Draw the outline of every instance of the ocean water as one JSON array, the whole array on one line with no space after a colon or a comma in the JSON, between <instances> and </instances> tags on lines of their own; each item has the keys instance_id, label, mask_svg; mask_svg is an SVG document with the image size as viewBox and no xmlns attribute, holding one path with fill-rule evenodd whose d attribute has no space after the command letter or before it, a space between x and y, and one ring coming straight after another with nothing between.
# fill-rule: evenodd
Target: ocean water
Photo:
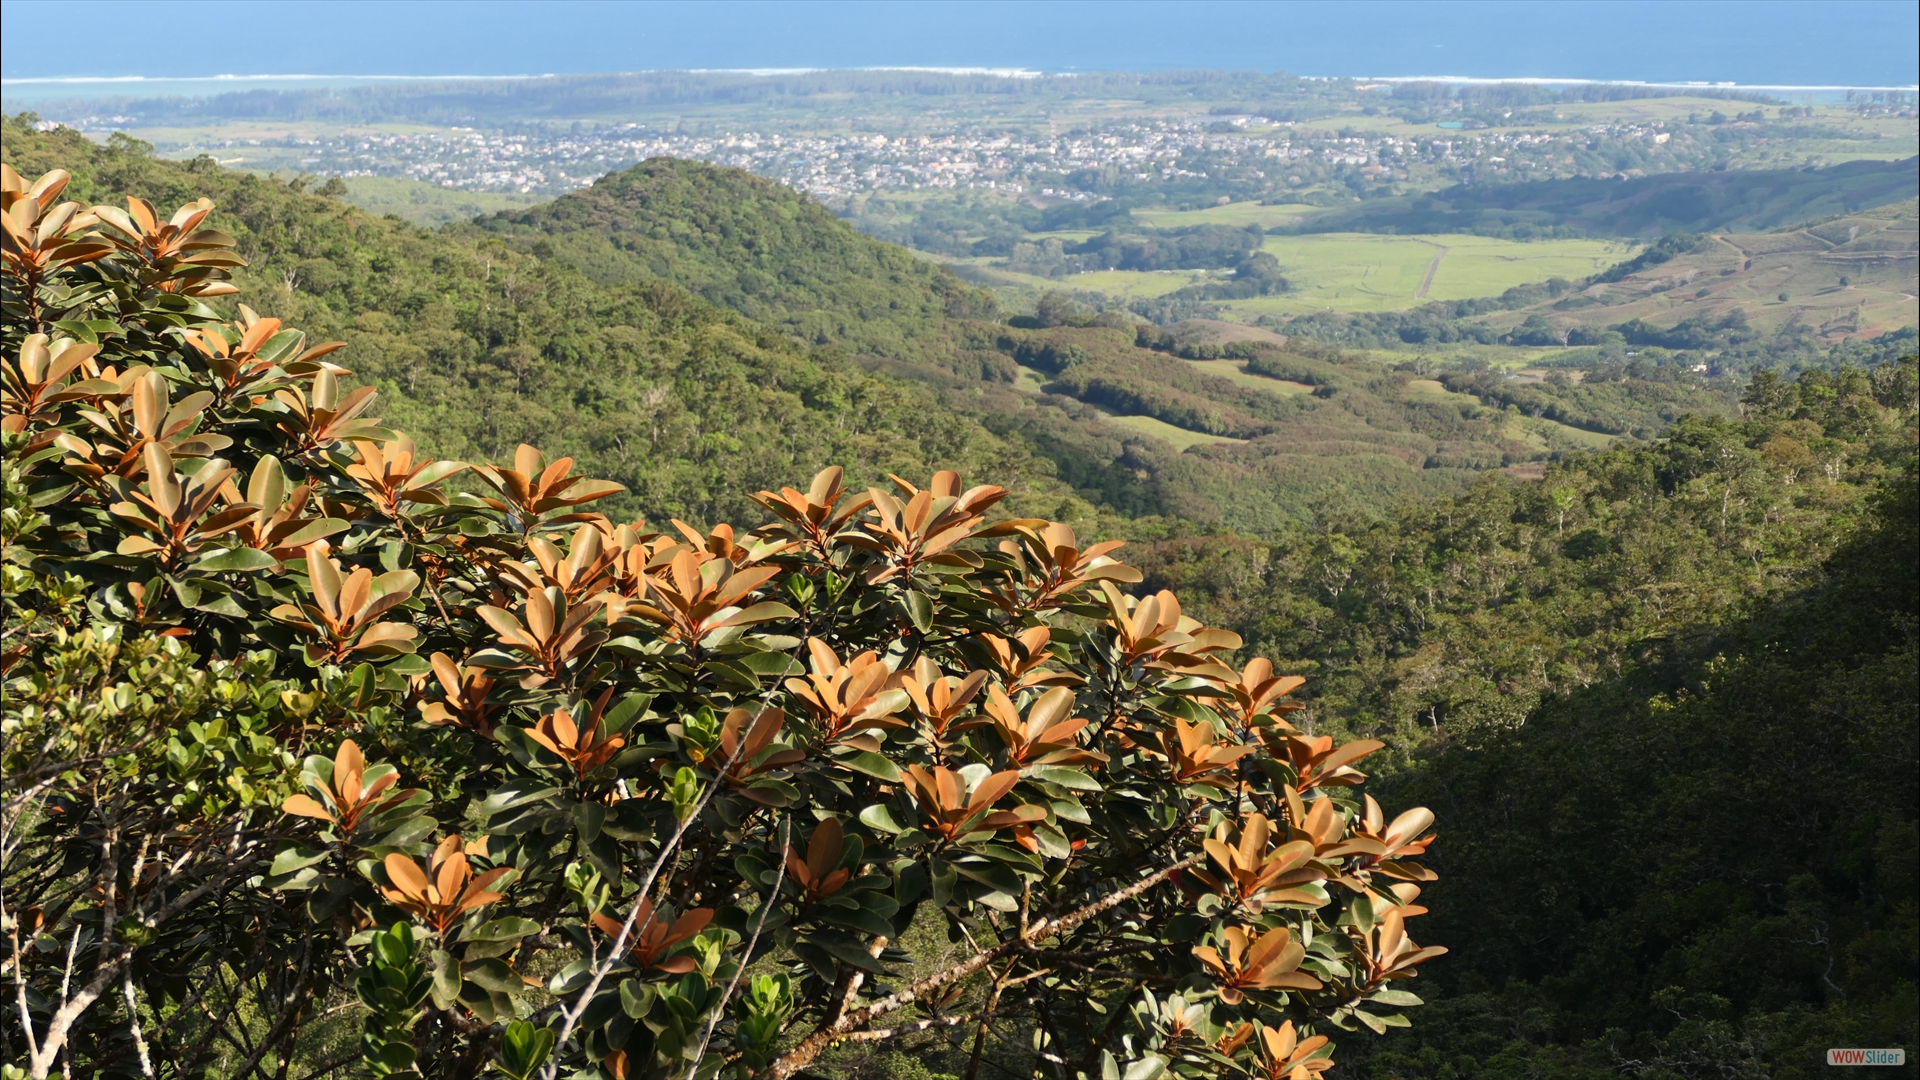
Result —
<instances>
[{"instance_id":1,"label":"ocean water","mask_svg":"<svg viewBox=\"0 0 1920 1080\"><path fill-rule=\"evenodd\" d=\"M1920 80L1920 4L1903 0L1409 0L1262 2L1224 0L1056 2L1040 0L812 0L708 2L596 2L592 0L473 0L460 4L411 0L290 0L212 5L178 0L8 0L0 11L0 68L10 105L51 98L214 93L237 89L354 85L379 77L496 76L643 70L929 67L1060 73L1097 70L1233 69L1360 77L1428 76L1729 83L1751 86L1912 88ZM191 47L159 47L177 26L208 26ZM48 46L83 39L85 48Z\"/></svg>"}]
</instances>

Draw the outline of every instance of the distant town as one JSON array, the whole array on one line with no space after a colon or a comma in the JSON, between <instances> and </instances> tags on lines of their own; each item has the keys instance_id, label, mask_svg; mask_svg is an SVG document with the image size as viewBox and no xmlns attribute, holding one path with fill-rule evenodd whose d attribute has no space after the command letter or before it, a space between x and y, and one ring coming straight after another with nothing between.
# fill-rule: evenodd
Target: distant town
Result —
<instances>
[{"instance_id":1,"label":"distant town","mask_svg":"<svg viewBox=\"0 0 1920 1080\"><path fill-rule=\"evenodd\" d=\"M1603 124L1573 130L1461 129L1458 123L1434 126L1432 136L1381 135L1280 122L1259 116L1122 122L1103 130L1044 135L969 132L891 137L882 134L800 135L738 131L692 134L628 124L578 124L565 133L522 134L449 127L415 134L366 129L334 137L207 139L157 147L166 156L210 155L224 165L353 177L401 177L461 191L560 194L583 187L606 173L661 154L748 169L825 199L882 191L981 189L1088 200L1116 183L1172 181L1187 177L1248 180L1276 189L1343 182L1356 188L1401 182L1442 183L1497 176L1631 175L1689 167L1697 139L1682 125ZM110 130L121 117L102 116L75 122L84 130Z\"/></svg>"}]
</instances>

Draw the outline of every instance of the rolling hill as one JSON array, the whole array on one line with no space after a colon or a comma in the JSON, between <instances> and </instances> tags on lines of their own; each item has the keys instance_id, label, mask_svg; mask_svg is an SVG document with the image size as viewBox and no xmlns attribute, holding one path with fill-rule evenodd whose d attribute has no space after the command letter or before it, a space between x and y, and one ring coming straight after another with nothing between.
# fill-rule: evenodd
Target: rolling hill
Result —
<instances>
[{"instance_id":1,"label":"rolling hill","mask_svg":"<svg viewBox=\"0 0 1920 1080\"><path fill-rule=\"evenodd\" d=\"M1027 447L1086 497L1133 517L1167 518L1257 532L1314 516L1331 497L1379 509L1401 499L1462 490L1480 472L1516 467L1605 443L1614 435L1656 430L1674 415L1672 393L1651 404L1615 386L1607 415L1632 417L1597 430L1517 412L1353 354L1289 345L1274 335L1229 349L1217 326L1189 337L1214 340L1177 348L1166 333L1111 316L1022 331L990 320L986 296L904 249L863 235L794 190L737 170L657 158L540 207L483 218L455 232L499 241L534 258L561 262L611 289L667 281L818 346L844 349L871 371L934 388L948 410L969 415L1011 443ZM1678 395L1695 409L1724 410L1731 404L1722 393L1681 387Z\"/></svg>"},{"instance_id":2,"label":"rolling hill","mask_svg":"<svg viewBox=\"0 0 1920 1080\"><path fill-rule=\"evenodd\" d=\"M952 318L993 317L994 299L905 249L862 238L817 203L786 187L742 171L671 158L655 158L539 207L480 218L461 232L474 236L497 236L514 248L567 264L602 285L616 288L667 280L709 301L786 330L807 343L842 345L854 352L927 361L953 349Z\"/></svg>"},{"instance_id":3,"label":"rolling hill","mask_svg":"<svg viewBox=\"0 0 1920 1080\"><path fill-rule=\"evenodd\" d=\"M1917 158L1896 161L1857 161L1831 167L1710 172L1679 172L1627 179L1577 178L1524 183L1459 185L1423 195L1376 199L1352 207L1314 215L1282 230L1299 232L1504 233L1532 229L1611 237L1656 237L1675 232L1737 231L1759 232L1796 222L1867 210L1914 197Z\"/></svg>"}]
</instances>

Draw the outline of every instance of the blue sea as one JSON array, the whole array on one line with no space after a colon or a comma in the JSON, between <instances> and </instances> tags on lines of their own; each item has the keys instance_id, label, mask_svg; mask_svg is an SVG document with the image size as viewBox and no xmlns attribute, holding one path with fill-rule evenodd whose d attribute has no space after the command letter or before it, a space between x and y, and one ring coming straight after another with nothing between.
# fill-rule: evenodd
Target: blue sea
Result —
<instances>
[{"instance_id":1,"label":"blue sea","mask_svg":"<svg viewBox=\"0 0 1920 1080\"><path fill-rule=\"evenodd\" d=\"M16 106L50 98L216 93L239 89L353 85L394 77L502 76L686 69L767 70L894 67L965 68L1053 74L1105 70L1251 70L1334 77L1438 76L1731 84L1748 87L1805 88L1825 99L1847 88L1912 88L1920 79L1920 5L1910 0L1622 0L1287 2L1116 0L1077 2L815 0L690 2L323 0L207 4L198 0L7 0L0 12L5 98Z\"/></svg>"}]
</instances>

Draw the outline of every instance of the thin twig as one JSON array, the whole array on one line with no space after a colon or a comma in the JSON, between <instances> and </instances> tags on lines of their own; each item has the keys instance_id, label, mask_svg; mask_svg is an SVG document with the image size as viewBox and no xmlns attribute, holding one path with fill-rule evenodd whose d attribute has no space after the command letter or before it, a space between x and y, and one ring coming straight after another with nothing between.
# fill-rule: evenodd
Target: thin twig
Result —
<instances>
[{"instance_id":1,"label":"thin twig","mask_svg":"<svg viewBox=\"0 0 1920 1080\"><path fill-rule=\"evenodd\" d=\"M131 1034L138 1056L143 1074L152 1080L155 1076L147 1044L142 1031L139 1015L139 1007L132 979L131 966L122 970L122 988L129 1012L129 1025Z\"/></svg>"},{"instance_id":2,"label":"thin twig","mask_svg":"<svg viewBox=\"0 0 1920 1080\"><path fill-rule=\"evenodd\" d=\"M707 1022L701 1041L699 1053L694 1056L688 1070L687 1080L693 1080L701 1062L704 1058L714 1032L751 959L768 913L777 901L785 878L786 862L784 854L791 840L791 816L782 819L781 827L783 856L780 860L775 882L757 914L756 923L741 958L722 998Z\"/></svg>"},{"instance_id":3,"label":"thin twig","mask_svg":"<svg viewBox=\"0 0 1920 1080\"><path fill-rule=\"evenodd\" d=\"M647 925L636 927L645 900L662 869L678 850L682 839L710 802L747 747L749 740L742 738L702 792L699 798L656 857L636 894L638 898L626 918L605 959L595 963L593 977L579 993L574 1006L564 1011L562 1027L556 1038L553 1053L542 1072L543 1080L555 1080L560 1063L580 1018L630 940L647 929ZM764 694L759 704L761 712L780 687L776 681ZM648 906L647 921L649 926L655 910Z\"/></svg>"},{"instance_id":4,"label":"thin twig","mask_svg":"<svg viewBox=\"0 0 1920 1080\"><path fill-rule=\"evenodd\" d=\"M1179 861L1058 919L1039 919L1030 927L1030 939L1013 938L998 944L940 972L916 982L890 996L844 1016L831 1026L823 1025L772 1066L767 1075L770 1080L786 1080L810 1064L828 1046L875 1019L913 1003L926 994L972 975L1010 952L1031 945L1031 941L1068 934L1083 923L1169 879L1173 874L1199 863L1205 855L1194 855Z\"/></svg>"}]
</instances>

